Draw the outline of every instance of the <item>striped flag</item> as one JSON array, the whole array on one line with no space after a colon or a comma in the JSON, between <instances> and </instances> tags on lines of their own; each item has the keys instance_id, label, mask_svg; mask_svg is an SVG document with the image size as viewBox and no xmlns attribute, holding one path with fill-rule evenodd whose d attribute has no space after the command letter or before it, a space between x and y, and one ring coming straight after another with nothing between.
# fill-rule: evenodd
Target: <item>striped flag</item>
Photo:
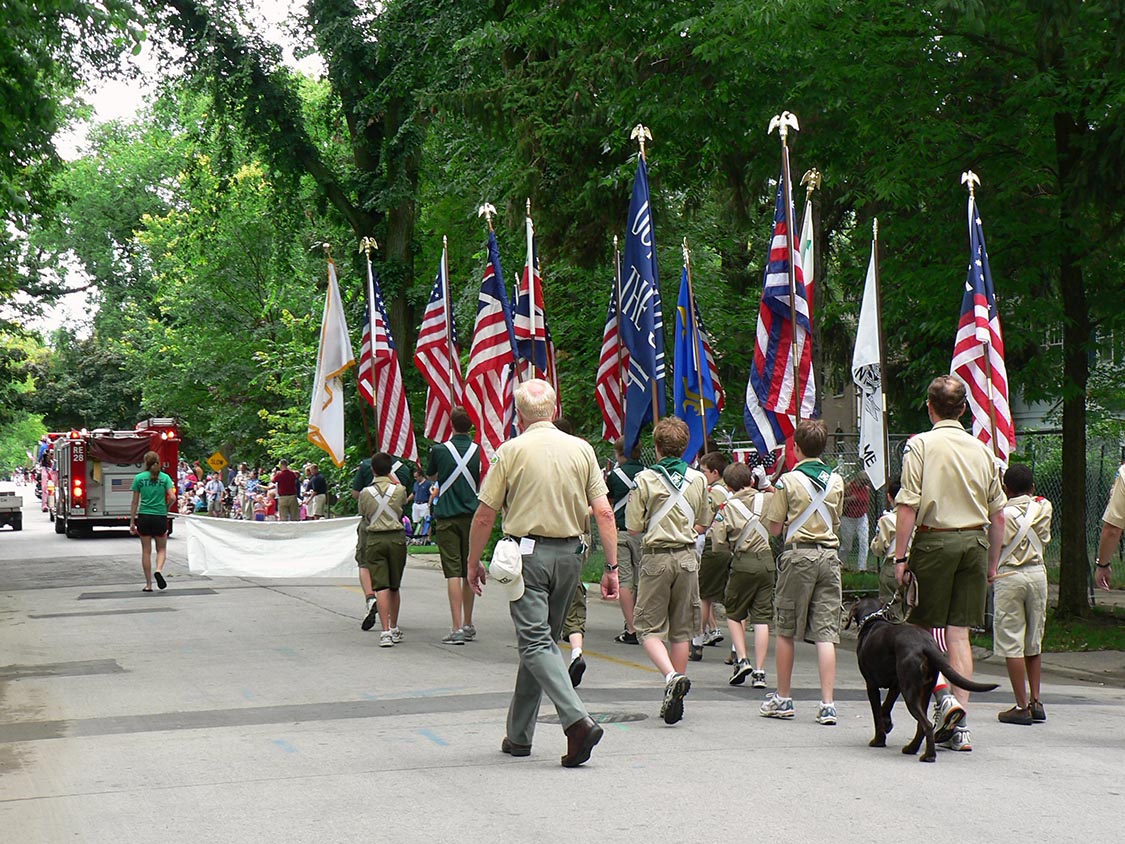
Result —
<instances>
[{"instance_id":1,"label":"striped flag","mask_svg":"<svg viewBox=\"0 0 1125 844\"><path fill-rule=\"evenodd\" d=\"M376 437L378 450L417 463L418 455L411 417L406 398L399 361L379 283L368 260L367 265L366 318L362 339L358 378L358 391L376 411Z\"/></svg>"},{"instance_id":2,"label":"striped flag","mask_svg":"<svg viewBox=\"0 0 1125 844\"><path fill-rule=\"evenodd\" d=\"M453 435L450 413L454 407L463 404L463 388L456 334L451 304L448 298L447 258L444 249L441 264L425 311L413 361L428 384L424 425L424 436L437 442L443 442Z\"/></svg>"},{"instance_id":3,"label":"striped flag","mask_svg":"<svg viewBox=\"0 0 1125 844\"><path fill-rule=\"evenodd\" d=\"M328 261L328 286L321 327L307 433L309 442L326 451L338 468L344 466L344 396L342 376L355 362L337 279L335 263Z\"/></svg>"},{"instance_id":4,"label":"striped flag","mask_svg":"<svg viewBox=\"0 0 1125 844\"><path fill-rule=\"evenodd\" d=\"M974 436L989 446L1004 466L1015 447L1015 431L1010 409L1002 332L988 260L981 220L975 204L975 197L971 193L968 202L968 220L970 239L970 260L951 367L951 371L966 383L968 404L972 414Z\"/></svg>"},{"instance_id":5,"label":"striped flag","mask_svg":"<svg viewBox=\"0 0 1125 844\"><path fill-rule=\"evenodd\" d=\"M518 284L514 309L514 332L517 348L517 364L520 380L538 378L549 382L555 390L557 399L557 414L561 416L561 398L557 375L555 347L546 321L541 280L532 220L529 215L526 219L527 245L527 258Z\"/></svg>"},{"instance_id":6,"label":"striped flag","mask_svg":"<svg viewBox=\"0 0 1125 844\"><path fill-rule=\"evenodd\" d=\"M603 337L596 380L595 397L602 413L603 423L602 438L612 442L623 435L623 424L625 385L629 363L628 350L620 343L616 294L616 290L611 295Z\"/></svg>"},{"instance_id":7,"label":"striped flag","mask_svg":"<svg viewBox=\"0 0 1125 844\"><path fill-rule=\"evenodd\" d=\"M706 327L702 314L696 300L695 307L700 337L715 396L715 408L721 412L725 406L725 391L721 384L709 333Z\"/></svg>"},{"instance_id":8,"label":"striped flag","mask_svg":"<svg viewBox=\"0 0 1125 844\"><path fill-rule=\"evenodd\" d=\"M796 326L792 319L789 280L789 251L785 203L789 203L790 217L794 217L790 192L783 175L779 181L772 238L763 284L763 292L758 315L754 358L746 393L745 426L761 454L772 452L793 435L797 410L797 396L792 361L793 347L795 338L800 384L800 417L811 418L815 407L815 387L812 368L811 303L803 276L799 248L793 250L796 297Z\"/></svg>"},{"instance_id":9,"label":"striped flag","mask_svg":"<svg viewBox=\"0 0 1125 844\"><path fill-rule=\"evenodd\" d=\"M693 463L719 419L719 413L714 386L711 377L712 370L708 364L698 317L698 307L690 289L688 266L684 265L677 304L673 350L674 394L674 412L688 427L689 439L683 455L685 461Z\"/></svg>"},{"instance_id":10,"label":"striped flag","mask_svg":"<svg viewBox=\"0 0 1125 844\"><path fill-rule=\"evenodd\" d=\"M476 441L481 447L481 476L485 474L495 451L506 439L511 428L514 410L512 381L514 374L515 352L515 338L510 309L504 285L495 233L489 231L488 259L479 293L477 314L465 386L465 407L476 428Z\"/></svg>"}]
</instances>

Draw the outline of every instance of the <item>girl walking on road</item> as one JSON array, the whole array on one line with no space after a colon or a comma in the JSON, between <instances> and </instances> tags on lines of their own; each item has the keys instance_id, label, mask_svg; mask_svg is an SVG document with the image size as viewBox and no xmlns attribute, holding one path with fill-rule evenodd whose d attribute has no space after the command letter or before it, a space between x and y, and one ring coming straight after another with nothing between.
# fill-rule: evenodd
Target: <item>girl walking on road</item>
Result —
<instances>
[{"instance_id":1,"label":"girl walking on road","mask_svg":"<svg viewBox=\"0 0 1125 844\"><path fill-rule=\"evenodd\" d=\"M155 451L149 451L145 456L145 470L135 476L131 487L133 494L130 519L130 533L140 537L142 552L142 566L146 581L145 592L152 592L153 578L162 591L167 585L162 573L165 561L169 519L168 515L169 509L176 501L175 485L169 476L160 470L161 458ZM152 546L155 540L157 555L155 573L152 569Z\"/></svg>"}]
</instances>

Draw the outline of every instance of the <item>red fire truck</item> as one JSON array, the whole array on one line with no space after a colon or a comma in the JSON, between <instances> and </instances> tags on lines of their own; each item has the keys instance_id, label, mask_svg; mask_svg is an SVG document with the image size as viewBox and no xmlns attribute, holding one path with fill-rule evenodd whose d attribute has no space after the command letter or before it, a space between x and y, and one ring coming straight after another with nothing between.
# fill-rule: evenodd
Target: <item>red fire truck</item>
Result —
<instances>
[{"instance_id":1,"label":"red fire truck","mask_svg":"<svg viewBox=\"0 0 1125 844\"><path fill-rule=\"evenodd\" d=\"M131 510L133 478L144 469L144 455L152 450L161 456L161 469L174 479L179 457L179 439L175 420L170 418L152 418L137 424L133 431L115 431L108 429L72 431L54 444L54 464L57 475L55 531L71 538L90 534L94 527L128 527Z\"/></svg>"}]
</instances>

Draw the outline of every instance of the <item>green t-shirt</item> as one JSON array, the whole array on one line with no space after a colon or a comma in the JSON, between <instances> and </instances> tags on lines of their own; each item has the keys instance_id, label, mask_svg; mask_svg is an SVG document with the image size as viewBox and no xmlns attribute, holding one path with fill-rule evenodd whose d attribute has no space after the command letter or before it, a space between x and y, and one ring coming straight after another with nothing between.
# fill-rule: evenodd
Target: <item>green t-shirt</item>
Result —
<instances>
[{"instance_id":1,"label":"green t-shirt","mask_svg":"<svg viewBox=\"0 0 1125 844\"><path fill-rule=\"evenodd\" d=\"M131 486L131 490L140 494L139 514L166 516L168 512L166 495L168 490L175 488L171 478L165 472L160 472L158 477L154 480L149 472L145 471L136 475Z\"/></svg>"},{"instance_id":2,"label":"green t-shirt","mask_svg":"<svg viewBox=\"0 0 1125 844\"><path fill-rule=\"evenodd\" d=\"M474 514L478 505L477 491L480 484L480 452L478 448L466 467L473 479L472 484L460 473L449 489L439 495L437 502L433 507L433 516L439 519ZM432 447L426 472L427 477L436 477L439 485L444 484L453 475L456 468L456 461L444 443ZM462 458L474 444L473 439L469 434L455 434L450 441Z\"/></svg>"},{"instance_id":3,"label":"green t-shirt","mask_svg":"<svg viewBox=\"0 0 1125 844\"><path fill-rule=\"evenodd\" d=\"M633 487L623 481L615 470L611 469L606 477L606 482L609 492L609 502L615 509L615 520L619 531L624 531L626 527L625 522L625 506L618 507L616 506L629 495ZM645 466L638 460L628 459L618 466L631 482L639 472L644 470Z\"/></svg>"},{"instance_id":4,"label":"green t-shirt","mask_svg":"<svg viewBox=\"0 0 1125 844\"><path fill-rule=\"evenodd\" d=\"M352 490L358 493L373 483L374 476L371 466L371 458L364 458L353 475ZM394 472L397 479L409 490L413 488L414 478L414 465L407 460L398 461L400 466Z\"/></svg>"}]
</instances>

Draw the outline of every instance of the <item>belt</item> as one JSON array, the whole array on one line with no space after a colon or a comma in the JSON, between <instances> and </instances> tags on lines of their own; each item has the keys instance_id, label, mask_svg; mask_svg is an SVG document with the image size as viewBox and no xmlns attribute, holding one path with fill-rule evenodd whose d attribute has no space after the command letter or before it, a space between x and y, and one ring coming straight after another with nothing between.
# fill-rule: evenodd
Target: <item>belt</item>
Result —
<instances>
[{"instance_id":1,"label":"belt","mask_svg":"<svg viewBox=\"0 0 1125 844\"><path fill-rule=\"evenodd\" d=\"M917 525L915 529L919 532L974 532L983 530L985 526L981 525L969 527L955 528L946 528L923 525Z\"/></svg>"},{"instance_id":2,"label":"belt","mask_svg":"<svg viewBox=\"0 0 1125 844\"><path fill-rule=\"evenodd\" d=\"M677 546L663 547L646 547L643 549L645 554L666 554L677 553L690 550L694 551L694 543Z\"/></svg>"},{"instance_id":3,"label":"belt","mask_svg":"<svg viewBox=\"0 0 1125 844\"><path fill-rule=\"evenodd\" d=\"M785 545L785 550L829 550L836 551L837 547L821 543L798 542Z\"/></svg>"},{"instance_id":4,"label":"belt","mask_svg":"<svg viewBox=\"0 0 1125 844\"><path fill-rule=\"evenodd\" d=\"M529 534L522 537L511 537L517 540L524 538L532 540L538 543L573 543L579 541L580 536L562 537L551 537Z\"/></svg>"}]
</instances>

